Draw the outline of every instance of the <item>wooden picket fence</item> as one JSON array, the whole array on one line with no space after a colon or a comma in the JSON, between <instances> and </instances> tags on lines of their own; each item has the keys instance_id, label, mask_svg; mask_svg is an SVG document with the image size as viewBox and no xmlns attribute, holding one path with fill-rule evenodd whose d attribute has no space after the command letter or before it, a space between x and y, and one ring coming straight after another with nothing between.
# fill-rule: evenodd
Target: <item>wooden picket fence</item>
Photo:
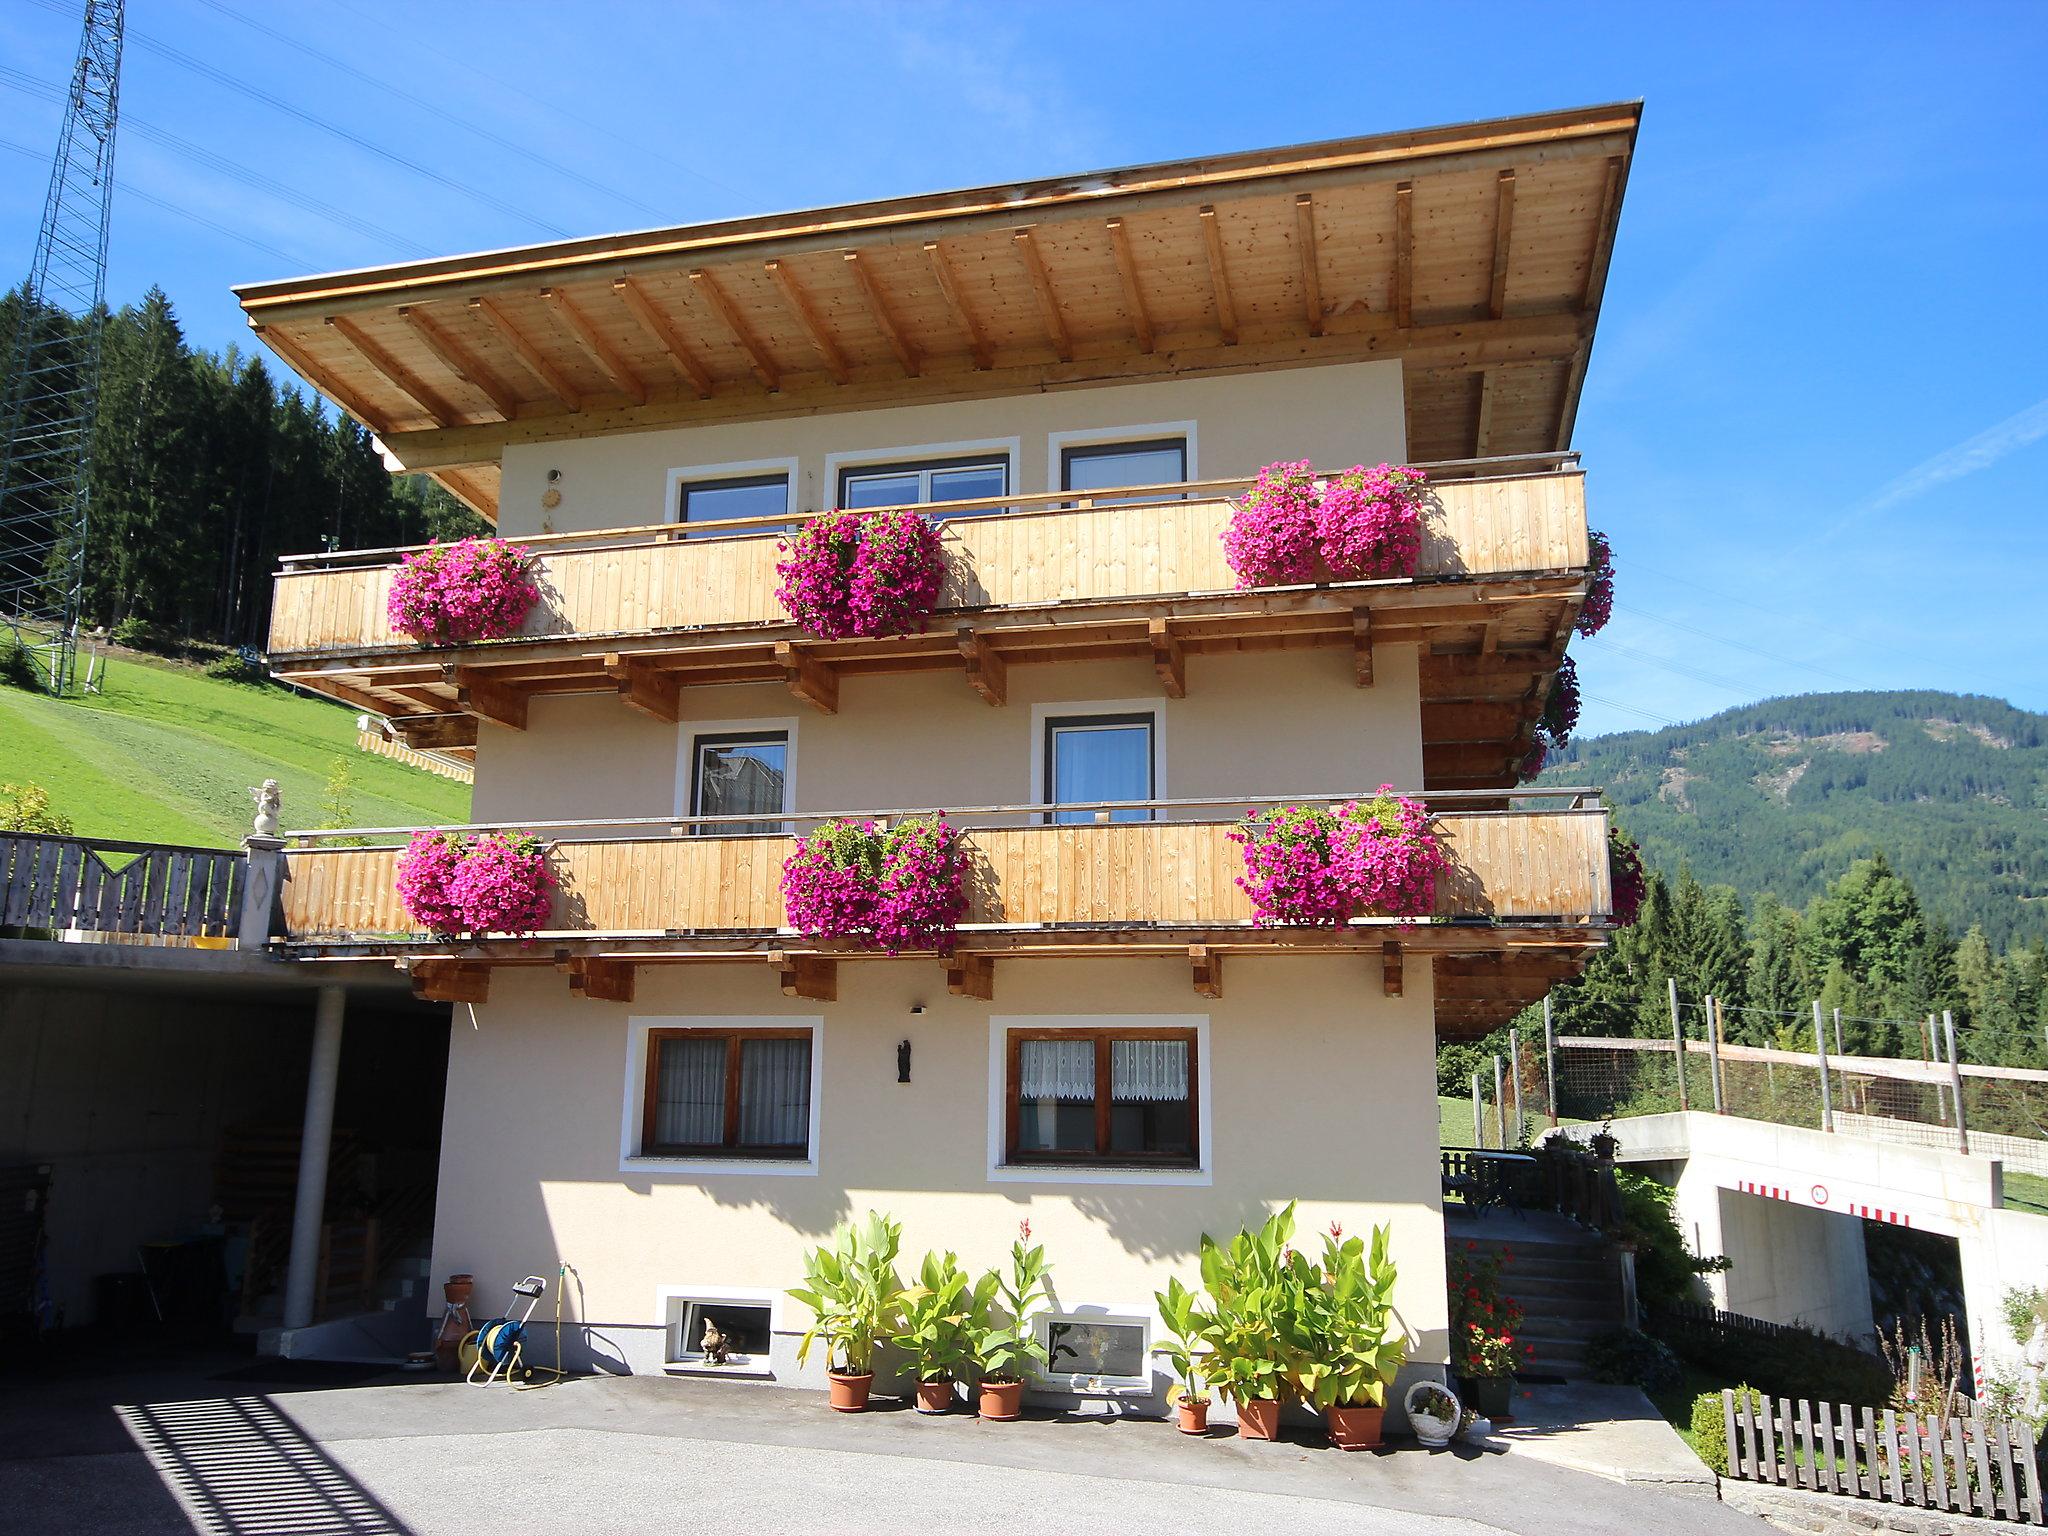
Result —
<instances>
[{"instance_id":1,"label":"wooden picket fence","mask_svg":"<svg viewBox=\"0 0 2048 1536\"><path fill-rule=\"evenodd\" d=\"M1754 1482L2048 1526L2032 1431L2023 1424L1989 1417L1945 1418L1780 1398L1723 1390L1728 1476Z\"/></svg>"}]
</instances>

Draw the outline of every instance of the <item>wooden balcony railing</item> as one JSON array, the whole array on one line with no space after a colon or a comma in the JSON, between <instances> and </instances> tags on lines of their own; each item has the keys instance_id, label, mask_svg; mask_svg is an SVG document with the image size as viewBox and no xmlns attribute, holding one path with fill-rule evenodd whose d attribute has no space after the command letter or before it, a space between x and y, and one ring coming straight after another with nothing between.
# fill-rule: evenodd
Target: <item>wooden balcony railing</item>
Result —
<instances>
[{"instance_id":1,"label":"wooden balcony railing","mask_svg":"<svg viewBox=\"0 0 2048 1536\"><path fill-rule=\"evenodd\" d=\"M232 939L242 930L248 855L238 851L35 834L0 834L0 928L37 935L120 936L176 940Z\"/></svg>"},{"instance_id":2,"label":"wooden balcony railing","mask_svg":"<svg viewBox=\"0 0 2048 1536\"><path fill-rule=\"evenodd\" d=\"M460 953L514 962L544 959L557 941L644 960L806 947L786 926L779 883L793 837L716 835L729 818L641 822L528 824L548 845L558 884L548 928L535 947L508 940L449 947L414 931L394 888L402 829L289 835L305 844L288 852L284 905L288 945L306 954ZM1043 807L990 807L950 814L970 849L971 905L960 932L963 949L1071 949L1102 942L1142 949L1149 934L1160 950L1201 941L1227 948L1277 948L1319 941L1301 931L1253 928L1250 904L1236 884L1243 858L1228 835L1244 805L1273 802L1235 801L1223 820L1215 802L1135 802L1163 819L1050 825L1032 819ZM1518 941L1555 942L1554 930L1569 930L1595 945L1611 910L1605 810L1577 789L1532 795L1539 808L1502 811L1453 808L1478 797L1430 795L1452 870L1440 884L1436 922L1400 927L1401 943L1433 952L1497 951ZM1398 926L1376 919L1319 939L1377 949ZM386 846L340 846L334 838L388 837Z\"/></svg>"},{"instance_id":3,"label":"wooden balcony railing","mask_svg":"<svg viewBox=\"0 0 2048 1536\"><path fill-rule=\"evenodd\" d=\"M1234 496L1251 483L1241 478L1098 492L1025 495L951 504L941 531L950 570L939 608L953 613L1238 593L1220 543ZM776 594L777 536L800 516L680 527L674 523L511 540L533 554L542 598L520 639L612 639L666 632L786 625ZM1567 454L1540 459L1438 467L1471 477L1433 479L1418 583L1581 571L1589 559L1582 476ZM269 650L279 661L418 649L389 624L385 608L402 550L287 557L275 586Z\"/></svg>"}]
</instances>

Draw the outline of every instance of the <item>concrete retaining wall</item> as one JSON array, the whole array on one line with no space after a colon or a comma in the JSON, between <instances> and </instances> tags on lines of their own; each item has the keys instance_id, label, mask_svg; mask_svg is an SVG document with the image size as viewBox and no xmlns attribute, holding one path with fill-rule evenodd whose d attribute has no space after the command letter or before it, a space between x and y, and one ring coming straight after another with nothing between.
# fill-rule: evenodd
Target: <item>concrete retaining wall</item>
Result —
<instances>
[{"instance_id":1,"label":"concrete retaining wall","mask_svg":"<svg viewBox=\"0 0 2048 1536\"><path fill-rule=\"evenodd\" d=\"M1722 1478L1721 1499L1727 1506L1759 1517L1782 1530L1826 1536L1862 1536L1871 1531L1905 1532L1920 1536L1974 1536L1978 1533L2011 1533L2029 1528L2009 1522Z\"/></svg>"}]
</instances>

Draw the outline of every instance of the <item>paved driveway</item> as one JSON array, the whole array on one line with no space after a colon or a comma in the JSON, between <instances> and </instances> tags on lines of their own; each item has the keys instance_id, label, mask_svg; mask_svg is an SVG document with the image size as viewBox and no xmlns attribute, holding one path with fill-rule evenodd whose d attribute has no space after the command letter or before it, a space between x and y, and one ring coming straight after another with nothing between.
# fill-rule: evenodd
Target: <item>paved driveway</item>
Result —
<instances>
[{"instance_id":1,"label":"paved driveway","mask_svg":"<svg viewBox=\"0 0 2048 1536\"><path fill-rule=\"evenodd\" d=\"M1188 1440L1161 1424L1074 1417L988 1425L964 1415L934 1420L897 1410L834 1417L814 1394L746 1384L590 1377L526 1392L411 1379L331 1387L232 1380L186 1367L5 1385L0 1392L0 1529L13 1533L344 1533L348 1536L451 1536L455 1533L1269 1531L1455 1536L1500 1531L1615 1536L1662 1532L1761 1532L1767 1528L1712 1501L1636 1489L1502 1452L1339 1454L1312 1444Z\"/></svg>"}]
</instances>

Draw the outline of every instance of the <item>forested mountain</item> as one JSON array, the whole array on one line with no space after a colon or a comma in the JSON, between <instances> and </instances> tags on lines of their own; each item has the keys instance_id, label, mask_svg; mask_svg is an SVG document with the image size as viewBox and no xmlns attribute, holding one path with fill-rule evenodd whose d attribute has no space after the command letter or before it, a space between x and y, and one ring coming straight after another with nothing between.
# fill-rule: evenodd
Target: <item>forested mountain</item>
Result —
<instances>
[{"instance_id":1,"label":"forested mountain","mask_svg":"<svg viewBox=\"0 0 2048 1536\"><path fill-rule=\"evenodd\" d=\"M167 297L154 287L140 304L109 314L104 335L100 399L93 448L93 497L86 558L85 617L88 625L145 627L167 637L261 646L267 629L271 582L278 555L333 547L375 547L485 531L484 522L423 477L391 477L366 431L270 374L262 361L231 350L223 356L188 347ZM0 359L8 358L24 300L19 288L0 299Z\"/></svg>"},{"instance_id":2,"label":"forested mountain","mask_svg":"<svg viewBox=\"0 0 2048 1536\"><path fill-rule=\"evenodd\" d=\"M1621 825L1640 843L1648 863L1673 875L1684 865L1705 885L1728 884L1749 901L1765 893L1802 907L1858 860L1882 851L1934 916L1959 933L1977 925L1994 946L2048 937L2048 719L1993 699L1928 691L1813 694L1770 700L1657 732L1631 732L1579 740L1554 756L1541 782L1605 787Z\"/></svg>"}]
</instances>

